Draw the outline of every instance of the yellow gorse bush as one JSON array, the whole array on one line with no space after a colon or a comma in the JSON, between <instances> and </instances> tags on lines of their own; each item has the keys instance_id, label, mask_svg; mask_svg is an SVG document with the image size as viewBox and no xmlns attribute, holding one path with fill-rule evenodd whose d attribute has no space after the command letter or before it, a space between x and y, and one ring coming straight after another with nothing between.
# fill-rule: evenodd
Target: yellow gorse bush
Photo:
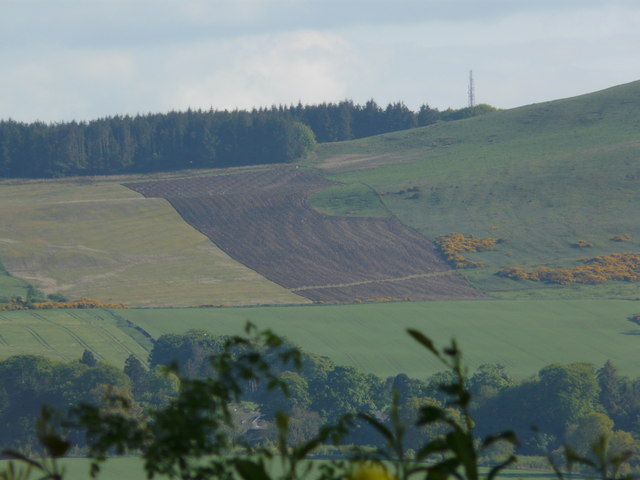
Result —
<instances>
[{"instance_id":1,"label":"yellow gorse bush","mask_svg":"<svg viewBox=\"0 0 640 480\"><path fill-rule=\"evenodd\" d=\"M476 238L472 235L466 236L458 232L455 232L444 235L439 235L435 242L448 261L456 268L474 268L483 266L483 263L470 260L461 255L460 252L479 252L492 250L497 243L503 242L503 239L489 237L485 238Z\"/></svg>"},{"instance_id":2,"label":"yellow gorse bush","mask_svg":"<svg viewBox=\"0 0 640 480\"><path fill-rule=\"evenodd\" d=\"M614 236L609 240L617 242L622 242L630 240L631 236L630 234L622 234Z\"/></svg>"},{"instance_id":3,"label":"yellow gorse bush","mask_svg":"<svg viewBox=\"0 0 640 480\"><path fill-rule=\"evenodd\" d=\"M632 282L640 280L640 254L626 252L628 253L615 253L583 260L583 265L567 268L556 268L540 267L531 271L527 271L520 267L508 267L499 271L498 275L516 280L529 280L566 285L575 283L588 284L596 284L614 280Z\"/></svg>"}]
</instances>

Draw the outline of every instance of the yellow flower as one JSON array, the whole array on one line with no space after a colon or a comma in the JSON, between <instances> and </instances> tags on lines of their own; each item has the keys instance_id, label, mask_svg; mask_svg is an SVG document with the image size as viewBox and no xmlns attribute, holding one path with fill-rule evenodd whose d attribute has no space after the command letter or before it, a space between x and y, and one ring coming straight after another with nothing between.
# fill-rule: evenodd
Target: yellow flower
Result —
<instances>
[{"instance_id":1,"label":"yellow flower","mask_svg":"<svg viewBox=\"0 0 640 480\"><path fill-rule=\"evenodd\" d=\"M348 477L349 480L396 480L395 476L389 473L383 464L372 462L360 462L353 467Z\"/></svg>"}]
</instances>

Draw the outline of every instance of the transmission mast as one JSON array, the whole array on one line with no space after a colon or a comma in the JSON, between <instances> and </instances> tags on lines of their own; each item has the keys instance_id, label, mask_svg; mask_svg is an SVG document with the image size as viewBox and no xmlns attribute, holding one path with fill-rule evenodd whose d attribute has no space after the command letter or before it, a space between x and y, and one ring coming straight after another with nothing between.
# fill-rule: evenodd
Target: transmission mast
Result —
<instances>
[{"instance_id":1,"label":"transmission mast","mask_svg":"<svg viewBox=\"0 0 640 480\"><path fill-rule=\"evenodd\" d=\"M471 69L469 72L468 99L468 104L469 108L473 108L475 105L475 97L474 88L473 73Z\"/></svg>"}]
</instances>

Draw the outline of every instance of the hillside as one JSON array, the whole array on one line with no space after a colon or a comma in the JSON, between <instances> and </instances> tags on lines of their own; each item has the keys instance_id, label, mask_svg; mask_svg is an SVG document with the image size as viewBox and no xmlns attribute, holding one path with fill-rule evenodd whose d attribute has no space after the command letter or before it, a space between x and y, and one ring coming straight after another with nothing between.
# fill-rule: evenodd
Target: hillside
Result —
<instances>
[{"instance_id":1,"label":"hillside","mask_svg":"<svg viewBox=\"0 0 640 480\"><path fill-rule=\"evenodd\" d=\"M494 251L468 256L485 263L487 267L462 271L479 289L494 295L506 295L547 296L637 297L640 291L636 283L610 282L599 285L576 285L560 288L530 281L515 281L494 276L500 267L519 266L526 268L572 266L581 258L620 252L640 250L640 137L640 81L583 96L522 107L450 123L446 123L349 142L321 145L307 165L318 169L328 178L355 186L364 184L378 192L387 209L404 223L433 240L439 235L456 232L484 237L500 237L506 241ZM340 211L341 206L321 201L316 202L323 210ZM580 239L593 245L589 248L573 248ZM630 238L625 242L611 241L613 237L627 234Z\"/></svg>"},{"instance_id":2,"label":"hillside","mask_svg":"<svg viewBox=\"0 0 640 480\"><path fill-rule=\"evenodd\" d=\"M116 301L132 306L164 306L274 304L303 303L308 301L271 282L230 258L203 235L185 223L173 208L163 199L147 199L120 184L124 181L140 180L138 176L29 182L21 181L6 182L0 186L0 252L1 265L12 275L0 275L0 297L3 302L14 296L27 296L27 281L47 294L56 293L72 298L89 297L104 301Z\"/></svg>"},{"instance_id":3,"label":"hillside","mask_svg":"<svg viewBox=\"0 0 640 480\"><path fill-rule=\"evenodd\" d=\"M602 298L637 298L640 294L637 283L613 281L597 285L558 286L527 280L512 280L494 275L502 267L573 267L586 257L640 250L640 167L637 161L640 151L640 81L579 97L544 103L347 142L322 144L298 171L312 168L318 181L302 195L297 187L273 179L282 166L245 169L246 175L218 176L245 170L208 170L139 176L90 177L50 181L4 180L0 190L0 274L0 297L25 296L30 282L47 293L59 293L72 298L83 296L135 306L171 306L281 304L378 298L469 298L487 295L502 297ZM476 289L455 274L457 286L429 276L452 269L438 260L429 241L449 232L505 239L491 251L464 254L485 267L460 270ZM244 178L199 205L200 219L190 216L192 193L179 199L163 193L144 196L124 186L153 181L176 181L196 185L201 177L217 183Z\"/></svg>"},{"instance_id":4,"label":"hillside","mask_svg":"<svg viewBox=\"0 0 640 480\"><path fill-rule=\"evenodd\" d=\"M310 208L307 200L314 192L336 186L320 176L300 169L283 167L273 170L150 182L124 184L148 198L163 198L170 202L185 221L204 234L233 259L280 285L315 302L346 302L384 298L420 300L478 298L483 297L445 262L428 240L403 225L391 216L380 218L326 215Z\"/></svg>"}]
</instances>

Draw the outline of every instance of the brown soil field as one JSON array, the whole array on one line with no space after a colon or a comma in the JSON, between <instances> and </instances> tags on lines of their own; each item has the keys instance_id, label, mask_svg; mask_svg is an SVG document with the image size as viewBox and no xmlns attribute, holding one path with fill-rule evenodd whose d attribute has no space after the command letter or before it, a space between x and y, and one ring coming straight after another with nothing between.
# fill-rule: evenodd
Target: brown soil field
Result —
<instances>
[{"instance_id":1,"label":"brown soil field","mask_svg":"<svg viewBox=\"0 0 640 480\"><path fill-rule=\"evenodd\" d=\"M431 241L402 224L395 218L344 217L324 215L309 206L308 199L314 192L337 184L311 172L292 168L278 168L267 171L123 184L147 197L165 198L189 224L207 236L228 255L272 281L314 301L325 302L343 302L384 298L421 300L478 298L485 297L443 261Z\"/></svg>"}]
</instances>

